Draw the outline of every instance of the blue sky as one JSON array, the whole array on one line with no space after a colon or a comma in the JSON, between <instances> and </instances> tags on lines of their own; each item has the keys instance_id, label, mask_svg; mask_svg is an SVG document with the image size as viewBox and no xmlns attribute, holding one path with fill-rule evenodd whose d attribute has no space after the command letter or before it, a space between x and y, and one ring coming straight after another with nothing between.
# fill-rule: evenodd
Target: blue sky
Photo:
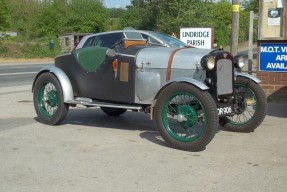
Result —
<instances>
[{"instance_id":1,"label":"blue sky","mask_svg":"<svg viewBox=\"0 0 287 192\"><path fill-rule=\"evenodd\" d=\"M104 0L104 5L105 3L106 7L110 8L113 7L117 8L120 7L126 7L126 5L130 5L130 1L132 0Z\"/></svg>"}]
</instances>

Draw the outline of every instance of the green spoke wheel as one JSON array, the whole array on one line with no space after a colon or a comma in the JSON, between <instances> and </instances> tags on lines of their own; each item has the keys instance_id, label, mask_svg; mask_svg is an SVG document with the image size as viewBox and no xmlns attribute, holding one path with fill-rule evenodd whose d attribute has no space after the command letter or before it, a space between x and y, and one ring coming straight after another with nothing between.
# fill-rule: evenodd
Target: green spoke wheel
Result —
<instances>
[{"instance_id":1,"label":"green spoke wheel","mask_svg":"<svg viewBox=\"0 0 287 192\"><path fill-rule=\"evenodd\" d=\"M58 108L59 103L58 102L58 94L56 89L54 85L51 83L47 81L48 82L43 82L38 91L37 98L38 105L41 112L43 114L46 116L50 116L50 117L54 115Z\"/></svg>"},{"instance_id":2,"label":"green spoke wheel","mask_svg":"<svg viewBox=\"0 0 287 192\"><path fill-rule=\"evenodd\" d=\"M209 93L198 89L192 85L185 83L176 83L167 87L159 94L157 103L156 103L154 111L154 119L159 130L165 141L175 148L193 151L197 151L202 149L211 141L215 134L218 126L218 121L217 110L212 98Z\"/></svg>"},{"instance_id":3,"label":"green spoke wheel","mask_svg":"<svg viewBox=\"0 0 287 192\"><path fill-rule=\"evenodd\" d=\"M238 76L234 86L235 96L233 103L233 109L235 113L233 116L222 117L220 120L222 126L230 130L240 132L249 132L253 131L261 124L265 117L267 108L267 103L266 98L264 92L260 86L254 82L252 80L240 77Z\"/></svg>"},{"instance_id":4,"label":"green spoke wheel","mask_svg":"<svg viewBox=\"0 0 287 192\"><path fill-rule=\"evenodd\" d=\"M33 89L34 106L37 114L41 122L48 124L54 125L59 123L60 122L66 117L68 110L69 106L63 102L63 95L61 86L58 80L53 74L49 73L42 73L38 78L35 83L34 90Z\"/></svg>"},{"instance_id":5,"label":"green spoke wheel","mask_svg":"<svg viewBox=\"0 0 287 192\"><path fill-rule=\"evenodd\" d=\"M165 127L168 133L174 138L179 141L186 142L190 142L194 141L204 133L206 125L205 123L206 119L206 114L204 110L200 101L195 97L191 94L187 92L176 92L167 99L164 105L162 112L162 119Z\"/></svg>"}]
</instances>

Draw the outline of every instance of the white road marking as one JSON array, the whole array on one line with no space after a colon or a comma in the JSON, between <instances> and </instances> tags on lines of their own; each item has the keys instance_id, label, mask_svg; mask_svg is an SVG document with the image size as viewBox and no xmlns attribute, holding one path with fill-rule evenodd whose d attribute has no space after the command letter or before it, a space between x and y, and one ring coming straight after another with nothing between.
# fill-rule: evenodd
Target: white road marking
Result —
<instances>
[{"instance_id":1,"label":"white road marking","mask_svg":"<svg viewBox=\"0 0 287 192\"><path fill-rule=\"evenodd\" d=\"M15 75L20 75L31 74L35 74L39 72L21 72L19 73L4 73L0 74L0 76L4 76Z\"/></svg>"}]
</instances>

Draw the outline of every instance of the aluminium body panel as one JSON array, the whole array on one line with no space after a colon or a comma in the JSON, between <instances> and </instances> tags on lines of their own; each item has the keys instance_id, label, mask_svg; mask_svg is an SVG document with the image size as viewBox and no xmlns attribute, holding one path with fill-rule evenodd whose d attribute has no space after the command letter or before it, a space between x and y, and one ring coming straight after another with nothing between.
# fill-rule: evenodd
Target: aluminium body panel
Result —
<instances>
[{"instance_id":1,"label":"aluminium body panel","mask_svg":"<svg viewBox=\"0 0 287 192\"><path fill-rule=\"evenodd\" d=\"M252 80L256 83L261 83L261 80L254 76L246 73L239 72L235 72L235 76L238 76L247 78Z\"/></svg>"},{"instance_id":2,"label":"aluminium body panel","mask_svg":"<svg viewBox=\"0 0 287 192\"><path fill-rule=\"evenodd\" d=\"M203 49L205 50L193 48L183 48L179 49L173 48L162 48L156 47L158 48L145 48L139 51L137 55L136 61L136 65L139 67L154 68L167 68L171 56L174 50L175 51L176 51L173 58L171 62L171 69L193 69L200 68L201 70L200 62L202 57L209 54L212 50L208 49Z\"/></svg>"},{"instance_id":3,"label":"aluminium body panel","mask_svg":"<svg viewBox=\"0 0 287 192\"><path fill-rule=\"evenodd\" d=\"M176 48L146 48L142 49L137 53L136 62L137 68L135 88L135 103L146 104L152 104L155 97L162 87L166 85L166 80L168 64L170 62L172 62L170 74L170 82L178 82L179 80L185 82L192 84L198 87L203 90L208 88L203 82L206 77L206 70L203 70L200 64L201 58L206 55L210 53L211 50L204 50L192 48L174 49ZM176 51L174 55L173 59L169 59L175 50Z\"/></svg>"},{"instance_id":4,"label":"aluminium body panel","mask_svg":"<svg viewBox=\"0 0 287 192\"><path fill-rule=\"evenodd\" d=\"M182 49L175 53L172 64L171 68L174 69L202 69L201 65L200 64L202 57L209 54L212 50L210 49L206 49L188 48L184 48L186 49Z\"/></svg>"},{"instance_id":5,"label":"aluminium body panel","mask_svg":"<svg viewBox=\"0 0 287 192\"><path fill-rule=\"evenodd\" d=\"M40 70L35 78L32 86L32 90L34 90L34 86L36 82L36 81L40 75L46 72L47 72L51 73L55 75L59 81L62 87L63 94L63 98L64 102L69 102L67 101L73 100L74 95L73 94L73 89L70 81L68 77L64 71L57 67L53 66L47 66L49 67L45 67Z\"/></svg>"},{"instance_id":6,"label":"aluminium body panel","mask_svg":"<svg viewBox=\"0 0 287 192\"><path fill-rule=\"evenodd\" d=\"M166 83L166 68L159 69L155 68L142 68L138 69L136 74L135 91L135 99L136 97L135 103L142 104L152 104L158 92L167 84L174 82L186 82L194 85L198 87L203 90L209 89L203 82L206 76L205 74L205 70L198 70L188 69L190 70L182 69L173 69L171 75L171 80Z\"/></svg>"}]
</instances>

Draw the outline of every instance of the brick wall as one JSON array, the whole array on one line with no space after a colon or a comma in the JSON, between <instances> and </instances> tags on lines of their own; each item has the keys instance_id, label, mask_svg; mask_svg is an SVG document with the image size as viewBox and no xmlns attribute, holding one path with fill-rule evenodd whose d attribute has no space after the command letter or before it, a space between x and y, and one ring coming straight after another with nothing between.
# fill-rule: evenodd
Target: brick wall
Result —
<instances>
[{"instance_id":1,"label":"brick wall","mask_svg":"<svg viewBox=\"0 0 287 192\"><path fill-rule=\"evenodd\" d=\"M256 75L262 82L261 81L261 86L262 86L269 100L287 100L287 73L269 72L257 72Z\"/></svg>"}]
</instances>

